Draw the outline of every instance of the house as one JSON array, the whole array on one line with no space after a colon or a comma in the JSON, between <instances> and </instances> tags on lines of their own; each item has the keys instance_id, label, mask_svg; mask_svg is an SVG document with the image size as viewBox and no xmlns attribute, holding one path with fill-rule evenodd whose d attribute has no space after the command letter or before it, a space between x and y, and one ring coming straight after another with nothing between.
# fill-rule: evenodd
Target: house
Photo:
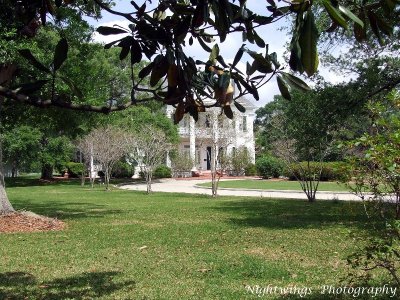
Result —
<instances>
[{"instance_id":1,"label":"house","mask_svg":"<svg viewBox=\"0 0 400 300\"><path fill-rule=\"evenodd\" d=\"M253 124L257 107L248 100L243 97L235 100L247 110L243 114L233 105L231 106L234 113L233 121L229 119L221 113L221 107L208 108L206 112L199 113L199 117L197 122L188 114L185 115L178 125L179 134L181 139L179 149L181 153L187 153L194 163L192 171L200 171L211 170L212 155L218 155L218 153L213 153L216 148L216 152L221 151L225 151L230 154L240 147L246 147L250 156L252 163L255 163L255 145L253 129ZM167 116L173 119L175 108L171 106L167 106L166 111Z\"/></svg>"}]
</instances>

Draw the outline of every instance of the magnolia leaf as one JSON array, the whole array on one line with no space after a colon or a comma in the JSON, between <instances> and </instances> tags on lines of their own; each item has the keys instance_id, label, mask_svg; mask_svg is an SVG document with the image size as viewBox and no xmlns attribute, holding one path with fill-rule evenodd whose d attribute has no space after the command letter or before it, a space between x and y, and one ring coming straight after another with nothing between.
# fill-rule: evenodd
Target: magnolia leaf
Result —
<instances>
[{"instance_id":1,"label":"magnolia leaf","mask_svg":"<svg viewBox=\"0 0 400 300\"><path fill-rule=\"evenodd\" d=\"M348 9L346 7L339 5L339 10L346 16L354 22L361 26L362 27L364 27L364 22L354 14Z\"/></svg>"},{"instance_id":2,"label":"magnolia leaf","mask_svg":"<svg viewBox=\"0 0 400 300\"><path fill-rule=\"evenodd\" d=\"M312 76L317 70L319 61L318 56L317 44L318 38L318 31L316 27L315 22L314 16L310 8L306 13L303 25L301 29L299 39L299 43L301 50L301 61L304 69L308 76Z\"/></svg>"},{"instance_id":3,"label":"magnolia leaf","mask_svg":"<svg viewBox=\"0 0 400 300\"><path fill-rule=\"evenodd\" d=\"M384 42L383 41L382 37L379 30L377 18L376 14L371 10L369 10L368 13L368 17L371 27L371 29L377 38L379 42L380 45L382 46Z\"/></svg>"},{"instance_id":4,"label":"magnolia leaf","mask_svg":"<svg viewBox=\"0 0 400 300\"><path fill-rule=\"evenodd\" d=\"M224 113L229 119L233 119L234 115L230 105L225 105L223 108Z\"/></svg>"},{"instance_id":5,"label":"magnolia leaf","mask_svg":"<svg viewBox=\"0 0 400 300\"><path fill-rule=\"evenodd\" d=\"M337 9L333 6L329 0L323 0L323 4L327 11L331 19L335 22L342 27L347 30L348 26L346 21Z\"/></svg>"},{"instance_id":6,"label":"magnolia leaf","mask_svg":"<svg viewBox=\"0 0 400 300\"><path fill-rule=\"evenodd\" d=\"M216 60L219 55L219 50L220 52L218 44L215 44L212 49L209 57L209 61L214 63L215 59Z\"/></svg>"},{"instance_id":7,"label":"magnolia leaf","mask_svg":"<svg viewBox=\"0 0 400 300\"><path fill-rule=\"evenodd\" d=\"M244 47L244 43L241 48L240 47L234 58L233 62L231 66L232 69L235 68L235 67L242 57L242 56L244 52L243 47Z\"/></svg>"},{"instance_id":8,"label":"magnolia leaf","mask_svg":"<svg viewBox=\"0 0 400 300\"><path fill-rule=\"evenodd\" d=\"M354 23L354 35L357 41L360 42L364 41L366 38L366 26L363 27L358 24L359 23ZM358 16L363 22L365 25L365 14L363 10L361 10L359 15Z\"/></svg>"},{"instance_id":9,"label":"magnolia leaf","mask_svg":"<svg viewBox=\"0 0 400 300\"><path fill-rule=\"evenodd\" d=\"M38 69L47 73L51 73L49 69L39 62L33 55L30 51L29 49L20 49L22 50L18 50L19 54L29 61L31 65L32 65Z\"/></svg>"},{"instance_id":10,"label":"magnolia leaf","mask_svg":"<svg viewBox=\"0 0 400 300\"><path fill-rule=\"evenodd\" d=\"M239 111L243 113L247 112L246 111L245 107L243 106L239 103L235 101L234 102L235 107L239 110L237 111Z\"/></svg>"},{"instance_id":11,"label":"magnolia leaf","mask_svg":"<svg viewBox=\"0 0 400 300\"><path fill-rule=\"evenodd\" d=\"M185 110L185 106L183 102L180 102L177 107L174 116L174 124L178 124L182 119L184 115Z\"/></svg>"},{"instance_id":12,"label":"magnolia leaf","mask_svg":"<svg viewBox=\"0 0 400 300\"><path fill-rule=\"evenodd\" d=\"M123 30L124 29L113 27L102 26L98 27L96 31L100 33L102 35L109 35L120 34L127 33L127 31Z\"/></svg>"},{"instance_id":13,"label":"magnolia leaf","mask_svg":"<svg viewBox=\"0 0 400 300\"><path fill-rule=\"evenodd\" d=\"M297 77L288 73L282 72L280 72L280 73L287 84L289 84L290 87L303 91L310 91L311 89L304 81Z\"/></svg>"},{"instance_id":14,"label":"magnolia leaf","mask_svg":"<svg viewBox=\"0 0 400 300\"><path fill-rule=\"evenodd\" d=\"M210 52L212 51L210 47L207 45L206 44L201 37L198 37L198 41L201 46L205 51Z\"/></svg>"},{"instance_id":15,"label":"magnolia leaf","mask_svg":"<svg viewBox=\"0 0 400 300\"><path fill-rule=\"evenodd\" d=\"M140 71L138 75L140 79L141 78L142 79L149 75L153 67L154 63L152 62L149 64Z\"/></svg>"},{"instance_id":16,"label":"magnolia leaf","mask_svg":"<svg viewBox=\"0 0 400 300\"><path fill-rule=\"evenodd\" d=\"M53 63L54 71L57 71L61 66L67 58L68 50L68 43L66 39L64 38L62 38L58 43L56 46L54 56Z\"/></svg>"},{"instance_id":17,"label":"magnolia leaf","mask_svg":"<svg viewBox=\"0 0 400 300\"><path fill-rule=\"evenodd\" d=\"M286 99L289 100L291 100L291 96L288 88L286 83L285 82L282 78L282 77L278 75L277 77L277 81L278 87L282 96Z\"/></svg>"}]
</instances>

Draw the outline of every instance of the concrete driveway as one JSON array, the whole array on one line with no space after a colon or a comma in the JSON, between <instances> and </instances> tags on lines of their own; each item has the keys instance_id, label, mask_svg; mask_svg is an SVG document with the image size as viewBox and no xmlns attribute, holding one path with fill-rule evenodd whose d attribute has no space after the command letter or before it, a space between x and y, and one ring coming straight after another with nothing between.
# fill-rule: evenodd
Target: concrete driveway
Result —
<instances>
[{"instance_id":1,"label":"concrete driveway","mask_svg":"<svg viewBox=\"0 0 400 300\"><path fill-rule=\"evenodd\" d=\"M210 182L210 179L192 180L163 179L152 184L152 191L157 192L186 193L191 194L202 194L211 195L211 188L197 186L198 184L203 183ZM302 191L280 190L260 190L248 189L218 188L218 195L225 196L231 196L267 198L276 198L299 199L307 200L306 196ZM361 199L353 194L346 192L335 192L319 191L316 196L317 200L333 200L356 201L360 201ZM146 183L133 183L119 186L120 189L146 191ZM221 181L226 181L232 179L221 179ZM231 180L237 180L236 178Z\"/></svg>"}]
</instances>

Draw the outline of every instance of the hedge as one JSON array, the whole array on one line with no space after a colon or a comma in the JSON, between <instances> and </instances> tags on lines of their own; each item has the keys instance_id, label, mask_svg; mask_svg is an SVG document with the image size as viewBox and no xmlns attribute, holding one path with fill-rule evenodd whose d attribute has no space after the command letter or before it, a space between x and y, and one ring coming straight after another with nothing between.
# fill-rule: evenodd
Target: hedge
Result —
<instances>
[{"instance_id":1,"label":"hedge","mask_svg":"<svg viewBox=\"0 0 400 300\"><path fill-rule=\"evenodd\" d=\"M269 178L277 178L283 174L284 165L282 161L279 159L275 157L268 155L266 155L261 157L256 160L256 167L258 175L259 175L266 179Z\"/></svg>"}]
</instances>

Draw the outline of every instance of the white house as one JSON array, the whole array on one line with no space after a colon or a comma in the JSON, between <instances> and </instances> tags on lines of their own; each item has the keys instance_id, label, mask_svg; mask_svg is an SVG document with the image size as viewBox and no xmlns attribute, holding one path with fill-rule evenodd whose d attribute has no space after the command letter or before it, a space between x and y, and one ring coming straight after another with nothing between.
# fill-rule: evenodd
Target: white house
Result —
<instances>
[{"instance_id":1,"label":"white house","mask_svg":"<svg viewBox=\"0 0 400 300\"><path fill-rule=\"evenodd\" d=\"M253 105L250 101L244 98L241 98L236 101L241 104L246 110L243 114L233 105L231 106L234 113L234 119L230 120L222 114L222 118L218 117L221 115L221 108L217 107L212 108L208 108L206 112L199 113L199 118L197 122L188 114L185 115L179 124L178 128L181 141L179 146L179 150L184 153L185 152L189 155L194 163L193 171L197 170L200 171L211 170L211 158L213 146L213 139L212 135L219 135L220 139L224 138L227 142L223 143L219 146L220 150L225 151L229 154L241 147L246 147L254 164L255 159L255 145L253 129L253 124L255 117L255 111L257 107ZM167 106L166 111L167 116L173 119L175 108L171 106Z\"/></svg>"}]
</instances>

